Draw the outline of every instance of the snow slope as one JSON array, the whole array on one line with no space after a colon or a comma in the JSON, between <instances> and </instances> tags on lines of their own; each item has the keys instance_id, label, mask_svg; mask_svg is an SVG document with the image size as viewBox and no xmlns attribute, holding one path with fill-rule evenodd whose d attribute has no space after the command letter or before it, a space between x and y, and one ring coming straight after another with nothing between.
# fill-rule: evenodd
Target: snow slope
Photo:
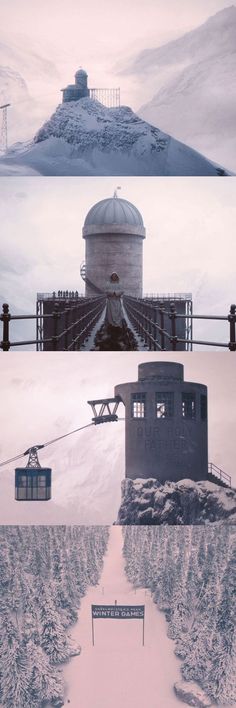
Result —
<instances>
[{"instance_id":1,"label":"snow slope","mask_svg":"<svg viewBox=\"0 0 236 708\"><path fill-rule=\"evenodd\" d=\"M187 146L177 141L141 119L128 107L108 108L96 101L86 98L79 101L59 105L52 116L37 133L33 142L13 146L0 163L0 175L2 166L5 170L7 165L19 165L33 169L43 175L167 175L176 176L180 175L211 176L223 175L227 173Z\"/></svg>"},{"instance_id":2,"label":"snow slope","mask_svg":"<svg viewBox=\"0 0 236 708\"><path fill-rule=\"evenodd\" d=\"M85 708L141 708L146 705L150 708L164 707L175 708L183 704L176 697L173 688L173 683L179 680L179 662L173 652L173 642L167 637L165 617L157 610L149 592L140 588L135 592L125 575L122 553L122 530L111 526L109 544L99 585L95 588L91 588L81 603L79 620L72 630L71 635L75 643L79 643L81 647L81 655L70 660L63 672L67 687L65 705L69 699L71 707L75 708L79 705ZM100 620L94 620L95 644L93 648L91 633L91 604L114 604L115 600L120 604L145 604L145 645L142 647L142 621Z\"/></svg>"},{"instance_id":3,"label":"snow slope","mask_svg":"<svg viewBox=\"0 0 236 708\"><path fill-rule=\"evenodd\" d=\"M221 487L209 481L195 482L188 479L177 482L167 482L163 485L155 479L134 479L136 480L126 479L122 481L122 498L117 523L125 525L135 524L142 525L170 525L206 524L213 523L236 523L236 490Z\"/></svg>"},{"instance_id":4,"label":"snow slope","mask_svg":"<svg viewBox=\"0 0 236 708\"><path fill-rule=\"evenodd\" d=\"M236 140L235 136L236 100L236 6L232 5L211 17L201 26L177 39L162 46L141 52L138 56L129 62L122 72L137 75L148 85L151 100L140 108L139 114L145 119L170 133L176 138L185 142L206 155L212 160L221 162L234 172L236 168Z\"/></svg>"}]
</instances>

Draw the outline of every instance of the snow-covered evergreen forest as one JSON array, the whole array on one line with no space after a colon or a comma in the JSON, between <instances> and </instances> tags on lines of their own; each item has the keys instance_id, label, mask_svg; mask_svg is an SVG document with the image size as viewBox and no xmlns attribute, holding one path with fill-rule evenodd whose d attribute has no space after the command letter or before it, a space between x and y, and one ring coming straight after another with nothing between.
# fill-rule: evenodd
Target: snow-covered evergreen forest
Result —
<instances>
[{"instance_id":1,"label":"snow-covered evergreen forest","mask_svg":"<svg viewBox=\"0 0 236 708\"><path fill-rule=\"evenodd\" d=\"M62 706L64 690L60 665L76 653L80 653L80 648L73 646L69 636L68 629L77 619L80 600L89 585L96 585L98 582L108 541L109 531L107 527L38 527L2 526L0 530L0 704L7 708L40 708L47 705Z\"/></svg>"},{"instance_id":2,"label":"snow-covered evergreen forest","mask_svg":"<svg viewBox=\"0 0 236 708\"><path fill-rule=\"evenodd\" d=\"M127 577L135 586L149 588L159 609L164 611L168 624L168 636L175 640L175 653L182 661L181 671L185 680L197 682L214 703L236 705L236 686L235 587L236 555L235 538L235 526L222 526L217 528L187 527L141 527L131 526L124 528L124 552Z\"/></svg>"}]
</instances>

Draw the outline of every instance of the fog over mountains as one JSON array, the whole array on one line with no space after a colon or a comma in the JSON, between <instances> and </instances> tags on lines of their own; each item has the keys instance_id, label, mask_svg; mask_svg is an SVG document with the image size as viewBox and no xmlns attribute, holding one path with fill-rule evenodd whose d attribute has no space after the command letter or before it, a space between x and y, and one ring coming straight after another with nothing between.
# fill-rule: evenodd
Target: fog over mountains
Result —
<instances>
[{"instance_id":1,"label":"fog over mountains","mask_svg":"<svg viewBox=\"0 0 236 708\"><path fill-rule=\"evenodd\" d=\"M162 46L143 51L135 57L122 69L122 73L132 75L149 86L151 100L140 108L139 113L144 119L168 132L174 137L185 142L201 152L211 159L221 162L230 169L236 170L236 141L234 129L236 114L236 6L232 5L211 17L201 26L177 39Z\"/></svg>"},{"instance_id":2,"label":"fog over mountains","mask_svg":"<svg viewBox=\"0 0 236 708\"><path fill-rule=\"evenodd\" d=\"M34 132L45 117L53 104L53 85L59 80L59 73L54 62L42 55L42 48L36 46L26 37L10 37L1 33L0 50L0 104L7 102L11 104L8 114L8 120L10 144L16 140L23 140L32 136ZM54 101L57 99L54 94Z\"/></svg>"},{"instance_id":3,"label":"fog over mountains","mask_svg":"<svg viewBox=\"0 0 236 708\"><path fill-rule=\"evenodd\" d=\"M12 103L8 113L9 142L30 140L50 115L60 101L60 88L81 61L91 73L91 81L98 80L104 85L121 83L121 100L133 108L133 101L140 117L166 134L203 154L207 158L232 172L236 172L236 139L234 133L236 97L236 41L236 6L232 5L218 12L197 28L163 45L145 49L129 59L120 57L127 57L127 46L121 46L116 67L105 66L103 54L101 58L101 67L99 72L96 62L92 61L89 52L78 57L66 38L61 50L47 38L40 37L39 42L27 35L10 36L1 33L0 50L0 101ZM25 164L11 163L1 165L1 174L32 174L41 170ZM97 174L86 162L83 170L75 174ZM52 149L53 161L59 147L54 145ZM67 174L65 164L60 172ZM165 19L160 10L160 22ZM157 31L158 43L162 35ZM151 43L147 35L146 46ZM121 168L127 174L123 164ZM112 174L120 173L113 170Z\"/></svg>"}]
</instances>

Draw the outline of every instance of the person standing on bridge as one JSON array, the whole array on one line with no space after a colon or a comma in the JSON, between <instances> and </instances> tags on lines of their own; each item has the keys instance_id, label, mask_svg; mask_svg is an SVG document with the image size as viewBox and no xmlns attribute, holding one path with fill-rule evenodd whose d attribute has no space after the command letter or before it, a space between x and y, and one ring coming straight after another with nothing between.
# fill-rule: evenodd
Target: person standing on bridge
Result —
<instances>
[{"instance_id":1,"label":"person standing on bridge","mask_svg":"<svg viewBox=\"0 0 236 708\"><path fill-rule=\"evenodd\" d=\"M124 316L122 300L123 292L120 283L119 277L115 271L111 275L106 288L106 295L107 299L106 308L105 322L107 326L108 330L111 335L119 335L122 329L124 320Z\"/></svg>"}]
</instances>

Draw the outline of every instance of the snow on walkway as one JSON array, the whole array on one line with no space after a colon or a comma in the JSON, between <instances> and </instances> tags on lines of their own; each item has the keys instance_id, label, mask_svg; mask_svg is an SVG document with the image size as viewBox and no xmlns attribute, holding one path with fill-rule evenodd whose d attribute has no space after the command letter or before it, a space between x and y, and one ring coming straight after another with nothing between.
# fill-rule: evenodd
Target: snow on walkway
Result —
<instances>
[{"instance_id":1,"label":"snow on walkway","mask_svg":"<svg viewBox=\"0 0 236 708\"><path fill-rule=\"evenodd\" d=\"M180 663L173 653L175 643L166 636L166 622L163 614L158 611L148 591L139 589L135 592L125 575L122 551L123 541L121 528L113 526L110 530L110 538L100 583L96 588L91 588L83 600L79 612L79 620L71 631L71 636L82 648L81 655L73 658L63 669L66 686L65 705L70 704L70 708L147 708L176 708L184 704L178 700L173 691L174 682L180 680ZM114 604L116 599L118 604L145 604L145 647L142 646L142 620L126 620L98 619L94 621L95 635L95 647L92 646L91 621L91 604Z\"/></svg>"}]
</instances>

